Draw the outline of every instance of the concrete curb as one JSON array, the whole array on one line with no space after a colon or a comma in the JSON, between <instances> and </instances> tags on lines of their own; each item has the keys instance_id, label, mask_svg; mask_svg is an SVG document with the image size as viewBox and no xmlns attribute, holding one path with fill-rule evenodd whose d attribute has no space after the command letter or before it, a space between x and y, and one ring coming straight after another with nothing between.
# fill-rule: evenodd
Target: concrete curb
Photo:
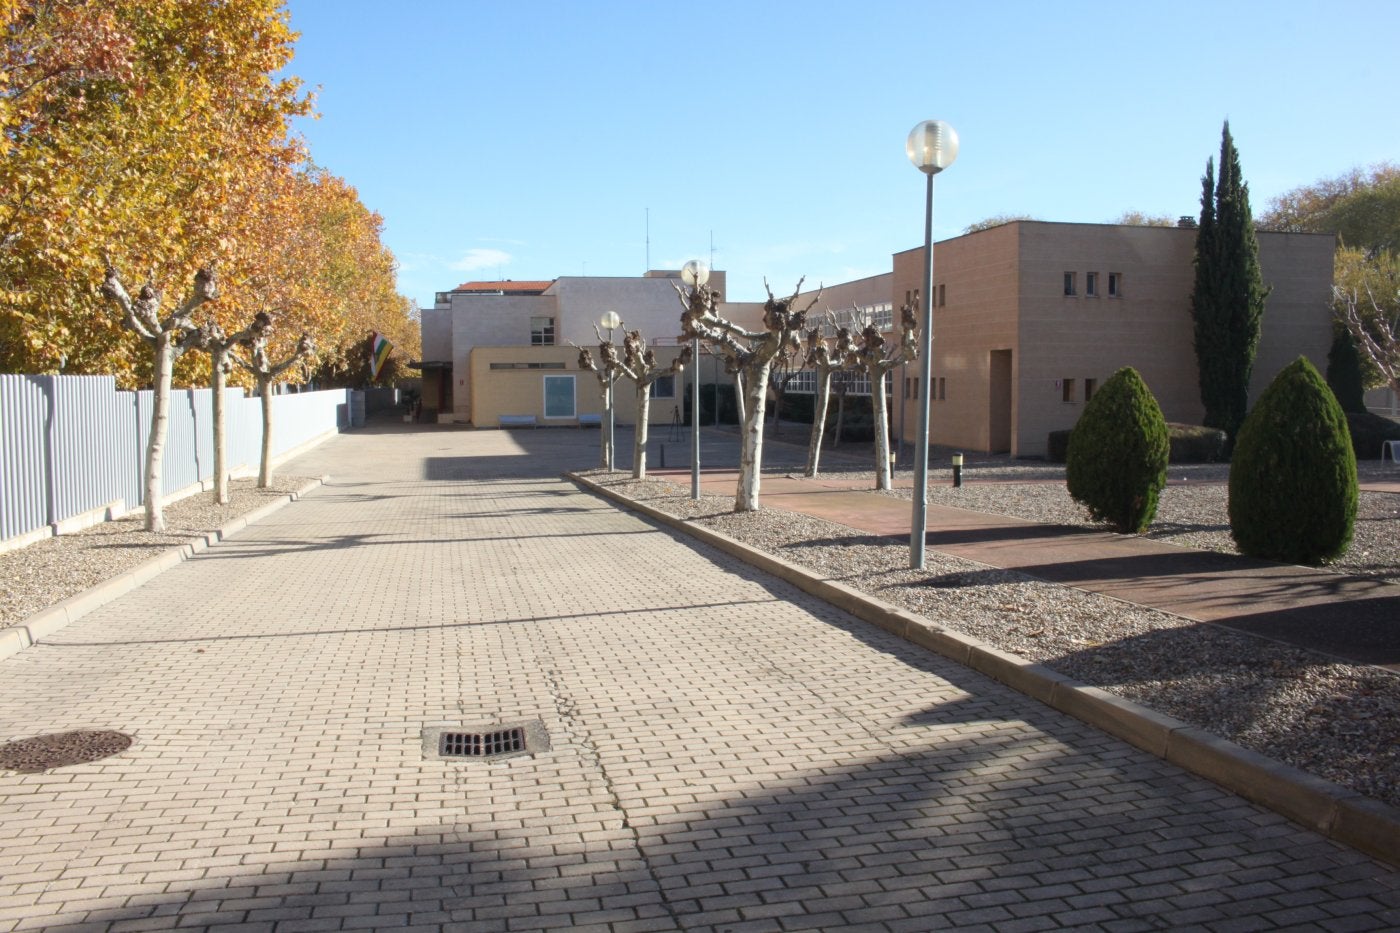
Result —
<instances>
[{"instance_id":1,"label":"concrete curb","mask_svg":"<svg viewBox=\"0 0 1400 933\"><path fill-rule=\"evenodd\" d=\"M1188 724L996 648L737 541L625 497L571 472L564 476L581 487L712 546L880 628L974 670L1284 816L1305 827L1400 868L1400 810L1210 734Z\"/></svg>"},{"instance_id":2,"label":"concrete curb","mask_svg":"<svg viewBox=\"0 0 1400 933\"><path fill-rule=\"evenodd\" d=\"M221 528L151 558L118 575L36 613L19 624L0 630L0 661L16 654L94 610L135 589L161 573L206 550L211 546L234 535L322 485L329 477L323 476L294 491L278 497L250 512L231 520Z\"/></svg>"}]
</instances>

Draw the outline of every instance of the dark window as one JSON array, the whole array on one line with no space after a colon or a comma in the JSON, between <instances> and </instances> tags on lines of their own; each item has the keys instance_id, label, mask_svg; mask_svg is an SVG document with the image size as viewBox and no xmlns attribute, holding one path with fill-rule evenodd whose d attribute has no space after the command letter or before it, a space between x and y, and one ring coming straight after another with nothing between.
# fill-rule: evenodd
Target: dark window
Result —
<instances>
[{"instance_id":1,"label":"dark window","mask_svg":"<svg viewBox=\"0 0 1400 933\"><path fill-rule=\"evenodd\" d=\"M554 346L554 318L530 318L529 323L529 341L532 346Z\"/></svg>"},{"instance_id":2,"label":"dark window","mask_svg":"<svg viewBox=\"0 0 1400 933\"><path fill-rule=\"evenodd\" d=\"M674 374L657 376L650 386L650 398L655 399L675 399L675 378Z\"/></svg>"},{"instance_id":3,"label":"dark window","mask_svg":"<svg viewBox=\"0 0 1400 933\"><path fill-rule=\"evenodd\" d=\"M1076 274L1072 272L1064 272L1063 293L1066 296L1072 296L1076 295Z\"/></svg>"}]
</instances>

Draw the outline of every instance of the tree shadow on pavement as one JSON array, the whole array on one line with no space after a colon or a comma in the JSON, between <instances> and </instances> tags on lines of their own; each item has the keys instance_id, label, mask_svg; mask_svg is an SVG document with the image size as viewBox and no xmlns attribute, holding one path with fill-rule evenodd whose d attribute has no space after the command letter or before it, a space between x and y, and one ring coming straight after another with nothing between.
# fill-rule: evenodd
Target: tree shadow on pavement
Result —
<instances>
[{"instance_id":1,"label":"tree shadow on pavement","mask_svg":"<svg viewBox=\"0 0 1400 933\"><path fill-rule=\"evenodd\" d=\"M1162 928L1164 921L1207 926L1235 921L1283 925L1291 918L1325 920L1337 912L1384 927L1400 923L1395 905L1400 875L1092 730L1001 719L996 709L961 700L937 704L847 748L783 751L784 735L756 727L707 734L659 734L654 718L604 727L581 711L568 732L551 721L554 748L538 756L491 763L398 762L384 768L387 787L418 770L459 787L460 797L412 808L413 831L394 832L352 793L316 796L292 818L281 800L258 813L266 846L242 846L227 828L237 806L147 833L146 847L179 838L178 858L208 858L216 866L164 883L165 893L140 893L137 878L161 865L158 847L68 868L64 880L120 876L126 882L107 906L100 895L50 919L50 930L346 924L351 926L536 930L639 927L684 930L992 928L1032 918L1066 927ZM773 765L755 772L742 765L762 745ZM279 815L302 829L274 846ZM233 867L213 855L225 847L244 854ZM639 728L651 729L653 743L640 751L633 740ZM327 777L303 762L309 787Z\"/></svg>"}]
</instances>

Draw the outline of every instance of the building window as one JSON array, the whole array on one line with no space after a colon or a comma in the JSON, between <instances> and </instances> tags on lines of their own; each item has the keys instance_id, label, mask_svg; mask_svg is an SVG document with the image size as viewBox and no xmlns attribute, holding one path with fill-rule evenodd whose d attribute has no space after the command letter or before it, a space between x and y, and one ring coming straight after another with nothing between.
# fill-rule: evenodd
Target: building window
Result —
<instances>
[{"instance_id":1,"label":"building window","mask_svg":"<svg viewBox=\"0 0 1400 933\"><path fill-rule=\"evenodd\" d=\"M938 285L938 306L942 307L946 306L946 283Z\"/></svg>"},{"instance_id":2,"label":"building window","mask_svg":"<svg viewBox=\"0 0 1400 933\"><path fill-rule=\"evenodd\" d=\"M1084 381L1084 401L1087 403L1092 397L1096 389L1097 380L1093 378L1086 378Z\"/></svg>"},{"instance_id":3,"label":"building window","mask_svg":"<svg viewBox=\"0 0 1400 933\"><path fill-rule=\"evenodd\" d=\"M1112 298L1121 297L1122 279L1121 273L1109 273L1108 278L1108 297Z\"/></svg>"},{"instance_id":4,"label":"building window","mask_svg":"<svg viewBox=\"0 0 1400 933\"><path fill-rule=\"evenodd\" d=\"M675 399L675 374L658 375L650 386L650 399Z\"/></svg>"},{"instance_id":5,"label":"building window","mask_svg":"<svg viewBox=\"0 0 1400 933\"><path fill-rule=\"evenodd\" d=\"M1097 297L1097 281L1098 273L1094 272L1087 272L1085 282L1085 295L1089 297Z\"/></svg>"},{"instance_id":6,"label":"building window","mask_svg":"<svg viewBox=\"0 0 1400 933\"><path fill-rule=\"evenodd\" d=\"M1062 401L1067 403L1074 402L1074 388L1075 380L1071 378L1061 380L1062 396Z\"/></svg>"},{"instance_id":7,"label":"building window","mask_svg":"<svg viewBox=\"0 0 1400 933\"><path fill-rule=\"evenodd\" d=\"M532 317L530 321L531 333L531 345L538 346L551 346L555 344L554 317Z\"/></svg>"},{"instance_id":8,"label":"building window","mask_svg":"<svg viewBox=\"0 0 1400 933\"><path fill-rule=\"evenodd\" d=\"M937 381L938 399L939 401L946 400L946 377L938 377Z\"/></svg>"},{"instance_id":9,"label":"building window","mask_svg":"<svg viewBox=\"0 0 1400 933\"><path fill-rule=\"evenodd\" d=\"M1076 295L1076 273L1072 272L1065 272L1063 282L1063 294L1066 296L1072 296Z\"/></svg>"},{"instance_id":10,"label":"building window","mask_svg":"<svg viewBox=\"0 0 1400 933\"><path fill-rule=\"evenodd\" d=\"M545 418L572 418L576 417L575 396L575 377L571 375L564 376L543 376L544 412Z\"/></svg>"}]
</instances>

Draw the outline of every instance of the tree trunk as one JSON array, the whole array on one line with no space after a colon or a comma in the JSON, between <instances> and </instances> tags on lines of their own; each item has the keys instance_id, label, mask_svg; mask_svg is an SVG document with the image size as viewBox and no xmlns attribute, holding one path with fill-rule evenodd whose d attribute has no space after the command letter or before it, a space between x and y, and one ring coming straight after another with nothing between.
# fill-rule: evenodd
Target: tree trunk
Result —
<instances>
[{"instance_id":1,"label":"tree trunk","mask_svg":"<svg viewBox=\"0 0 1400 933\"><path fill-rule=\"evenodd\" d=\"M637 422L634 434L633 478L639 480L644 479L646 475L646 466L650 396L650 383L643 380L636 383L637 401Z\"/></svg>"},{"instance_id":2,"label":"tree trunk","mask_svg":"<svg viewBox=\"0 0 1400 933\"><path fill-rule=\"evenodd\" d=\"M155 376L153 389L152 418L146 453L145 486L145 527L148 532L161 532L165 530L163 515L161 470L165 442L168 430L173 358L170 332L158 334L155 344Z\"/></svg>"},{"instance_id":3,"label":"tree trunk","mask_svg":"<svg viewBox=\"0 0 1400 933\"><path fill-rule=\"evenodd\" d=\"M804 475L808 477L818 476L820 450L824 435L831 388L832 374L831 370L818 370L817 379L817 392L814 408L807 463Z\"/></svg>"},{"instance_id":4,"label":"tree trunk","mask_svg":"<svg viewBox=\"0 0 1400 933\"><path fill-rule=\"evenodd\" d=\"M749 391L744 400L744 418L742 434L740 472L736 492L735 511L751 511L759 509L759 496L764 419L764 397L766 393L770 364L765 364L758 371L750 372L745 382Z\"/></svg>"},{"instance_id":5,"label":"tree trunk","mask_svg":"<svg viewBox=\"0 0 1400 933\"><path fill-rule=\"evenodd\" d=\"M870 372L871 380L872 416L874 431L876 490L889 490L891 486L891 474L889 456L888 404L883 367L876 367L874 372Z\"/></svg>"},{"instance_id":6,"label":"tree trunk","mask_svg":"<svg viewBox=\"0 0 1400 933\"><path fill-rule=\"evenodd\" d=\"M846 398L846 392L841 390L838 394L838 408L835 429L833 432L830 446L834 448L839 445L844 427L844 405Z\"/></svg>"},{"instance_id":7,"label":"tree trunk","mask_svg":"<svg viewBox=\"0 0 1400 933\"><path fill-rule=\"evenodd\" d=\"M746 401L744 393L744 378L742 372L735 373L735 397L738 422L741 426L748 423Z\"/></svg>"},{"instance_id":8,"label":"tree trunk","mask_svg":"<svg viewBox=\"0 0 1400 933\"><path fill-rule=\"evenodd\" d=\"M226 415L224 394L226 389L226 375L224 370L227 354L225 349L216 349L211 353L212 365L212 394L214 459L214 497L217 504L224 505L229 502L229 483L227 459Z\"/></svg>"},{"instance_id":9,"label":"tree trunk","mask_svg":"<svg viewBox=\"0 0 1400 933\"><path fill-rule=\"evenodd\" d=\"M613 439L612 435L613 409L613 380L605 378L601 381L604 406L604 420L600 425L601 444L600 445L601 467L609 472L613 471Z\"/></svg>"},{"instance_id":10,"label":"tree trunk","mask_svg":"<svg viewBox=\"0 0 1400 933\"><path fill-rule=\"evenodd\" d=\"M273 409L272 400L273 383L271 378L258 377L258 388L262 402L262 410L263 430L259 479L258 486L262 489L271 488L273 475L271 462L272 456Z\"/></svg>"}]
</instances>

